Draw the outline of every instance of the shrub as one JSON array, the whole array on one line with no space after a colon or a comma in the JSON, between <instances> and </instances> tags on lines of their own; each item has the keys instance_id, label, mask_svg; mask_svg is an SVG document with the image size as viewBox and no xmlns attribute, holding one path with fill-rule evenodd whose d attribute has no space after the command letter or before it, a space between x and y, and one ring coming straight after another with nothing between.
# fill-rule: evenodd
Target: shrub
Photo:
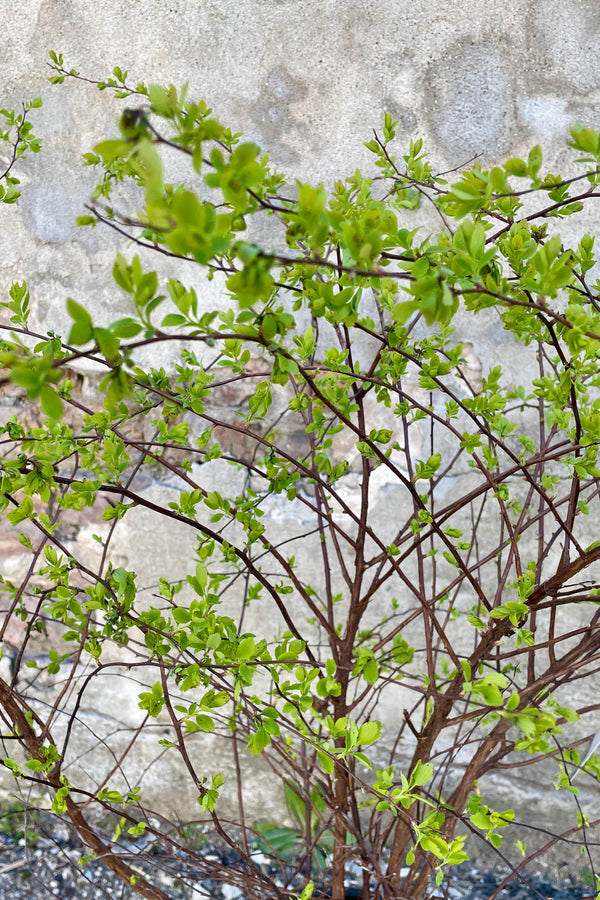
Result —
<instances>
[{"instance_id":1,"label":"shrub","mask_svg":"<svg viewBox=\"0 0 600 900\"><path fill-rule=\"evenodd\" d=\"M598 562L600 285L593 284L594 238L586 234L569 247L556 226L599 193L600 137L581 125L570 130L581 173L569 178L544 172L540 147L501 166L437 174L418 140L399 158L390 115L368 144L376 174L356 173L332 186L287 183L258 148L220 124L204 102L188 101L185 89L130 84L119 68L99 87L126 101L118 138L103 141L84 159L100 176L82 227L108 226L122 234L138 253L117 256L112 273L128 314L110 323L70 298L71 334L35 333L25 284L12 286L0 350L5 382L23 398L23 415L8 416L2 427L2 507L31 561L21 578L2 577L6 628L21 620L22 635L0 688L8 766L19 784L50 792L54 812L69 819L84 844L144 897L166 898L151 860L143 876L119 850L124 838L145 832L211 878L219 866L169 823L167 802L149 803L130 775L142 743L150 740L185 773L206 825L236 854L227 876L243 885L246 897L310 897L326 863L332 900L343 900L346 865L352 859L364 870L363 898L424 897L484 841L518 877L529 857L564 840L581 850L593 873L590 826L572 781L599 707L574 688L598 673ZM99 735L115 756L106 768L93 748L85 777L74 749L76 733L92 727L80 712L90 690L100 703L106 676L138 683L139 720L123 740ZM573 822L560 830L520 821L490 800L494 772L509 772L518 786L522 770L572 795ZM131 525L141 513L152 515L168 542L191 540L189 570L173 577L166 557L129 570ZM246 808L245 789L258 772L257 756L286 795L295 826L266 822ZM63 524L76 514L97 519L94 548L71 540ZM82 359L102 373L95 401L83 400L74 373ZM467 336L478 326L502 341L482 369ZM238 799L234 823L219 811L225 778L219 755L234 772L227 796ZM213 278L230 300L223 311L206 304L202 295ZM256 864L256 847L281 857L277 877ZM39 696L25 666L52 679L50 697ZM118 813L116 833L105 834L93 809ZM80 76L53 53L54 83ZM162 276L151 265L152 252L182 278ZM593 753L584 763L587 781L598 778L600 763ZM38 632L45 635L46 658L33 654ZM507 347L519 370L501 364ZM187 164L183 183L168 181ZM162 568L157 586L145 574ZM13 137L18 156L25 135Z\"/></svg>"}]
</instances>

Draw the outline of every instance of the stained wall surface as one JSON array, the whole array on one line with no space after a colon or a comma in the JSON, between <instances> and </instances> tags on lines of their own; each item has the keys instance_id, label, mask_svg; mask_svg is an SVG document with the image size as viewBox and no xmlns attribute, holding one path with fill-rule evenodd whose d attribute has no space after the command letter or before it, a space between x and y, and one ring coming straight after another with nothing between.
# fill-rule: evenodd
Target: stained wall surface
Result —
<instances>
[{"instance_id":1,"label":"stained wall surface","mask_svg":"<svg viewBox=\"0 0 600 900\"><path fill-rule=\"evenodd\" d=\"M464 163L479 153L484 166L507 155L519 155L539 141L551 171L568 172L574 153L565 149L569 123L580 121L593 127L600 124L600 65L595 51L600 37L600 9L594 0L459 0L450 0L442 5L424 0L341 0L119 0L24 0L14 16L7 0L1 0L5 10L0 61L2 104L12 106L41 93L45 105L34 118L44 142L44 152L20 166L25 188L18 210L3 209L0 232L0 289L23 277L44 289L36 292L36 306L43 323L57 327L64 322L64 297L72 293L111 315L120 300L102 274L111 261L116 238L76 228L74 219L89 196L94 173L81 167L81 154L90 150L96 140L115 131L116 102L82 84L48 85L47 50L63 51L67 65L93 78L105 78L116 64L129 71L131 81L189 83L191 95L205 97L220 119L270 151L274 165L293 177L328 182L370 162L364 144L386 109L399 121L398 142L407 145L411 137L422 136L438 171Z\"/></svg>"},{"instance_id":2,"label":"stained wall surface","mask_svg":"<svg viewBox=\"0 0 600 900\"><path fill-rule=\"evenodd\" d=\"M565 147L570 122L600 127L600 5L594 0L393 0L102 0L23 0L17 5L1 0L2 28L0 63L0 104L11 108L41 93L44 105L34 116L36 131L44 140L43 152L17 166L24 192L17 207L0 207L0 295L16 280L27 279L34 299L36 320L44 329L66 329L65 298L72 296L110 320L122 314L123 295L112 286L109 274L115 251L124 245L115 234L76 228L74 221L89 196L94 174L81 166L81 156L101 138L115 134L119 105L83 83L70 81L61 86L48 85L47 53L51 48L64 53L65 62L91 78L105 78L116 64L129 71L131 81L189 83L190 95L204 97L220 119L270 151L273 164L293 177L328 183L369 163L369 155L363 146L387 109L399 121L398 144L422 136L437 170L451 169L479 154L484 166L509 155L523 155L534 143L541 143L549 169L566 175L573 170L574 153ZM468 337L484 369L502 334L485 327ZM135 541L152 558L157 554L156 536L142 525ZM598 230L600 206L580 218L587 230ZM203 294L206 303L222 302L214 286ZM511 348L504 355L510 366Z\"/></svg>"}]
</instances>

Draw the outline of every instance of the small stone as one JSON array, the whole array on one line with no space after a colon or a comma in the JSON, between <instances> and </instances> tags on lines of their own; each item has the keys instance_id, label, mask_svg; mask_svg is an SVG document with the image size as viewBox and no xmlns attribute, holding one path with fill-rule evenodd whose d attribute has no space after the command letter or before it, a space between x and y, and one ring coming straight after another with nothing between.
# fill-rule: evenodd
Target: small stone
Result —
<instances>
[{"instance_id":1,"label":"small stone","mask_svg":"<svg viewBox=\"0 0 600 900\"><path fill-rule=\"evenodd\" d=\"M224 900L239 900L243 897L243 893L238 887L231 885L224 884L221 889L221 893Z\"/></svg>"}]
</instances>

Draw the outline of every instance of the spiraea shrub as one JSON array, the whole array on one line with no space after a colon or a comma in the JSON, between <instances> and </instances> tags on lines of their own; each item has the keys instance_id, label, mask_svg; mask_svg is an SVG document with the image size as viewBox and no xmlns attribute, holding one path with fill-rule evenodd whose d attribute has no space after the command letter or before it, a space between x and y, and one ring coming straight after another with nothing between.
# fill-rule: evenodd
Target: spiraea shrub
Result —
<instances>
[{"instance_id":1,"label":"spiraea shrub","mask_svg":"<svg viewBox=\"0 0 600 900\"><path fill-rule=\"evenodd\" d=\"M2 412L0 469L3 534L15 534L22 564L2 572L2 743L7 782L18 796L53 807L90 851L146 898L171 896L158 875L162 865L187 885L226 879L252 898L344 897L350 862L362 875L362 898L427 898L484 845L518 879L529 861L556 847L595 878L594 808L585 802L600 774L600 759L584 750L598 726L599 598L600 285L595 279L594 235L570 239L578 212L599 196L600 136L582 125L571 128L574 174L546 172L540 148L487 170L478 163L440 175L418 139L398 149L391 116L366 144L372 163L329 187L291 181L273 168L266 153L220 123L207 105L172 86L135 84L119 68L99 86L122 102L119 137L104 140L84 156L99 178L80 227L114 229L123 239L111 273L122 314L109 322L82 297L65 299L72 326L63 336L34 326L36 289L15 283L3 300L0 353L4 391L15 401ZM226 864L203 852L169 798L171 772L196 806L194 835L206 829L230 850ZM25 116L3 112L13 159L3 177L3 201L16 199L15 165L22 151L37 149ZM565 813L540 819L519 798L535 781ZM135 556L141 521L160 536L152 560ZM266 792L287 800L288 817L260 816ZM53 82L69 84L80 75L52 53ZM113 728L120 693L135 699L128 720ZM162 793L146 788L150 769L162 766ZM82 361L97 375L94 388L81 392ZM512 787L509 803L498 802L498 783Z\"/></svg>"}]
</instances>

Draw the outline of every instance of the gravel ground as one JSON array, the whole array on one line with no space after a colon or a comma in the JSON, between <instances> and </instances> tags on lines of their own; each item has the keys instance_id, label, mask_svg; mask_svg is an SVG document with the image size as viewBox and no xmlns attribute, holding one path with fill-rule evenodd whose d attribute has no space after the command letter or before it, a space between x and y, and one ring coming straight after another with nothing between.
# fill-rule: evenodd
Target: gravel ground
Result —
<instances>
[{"instance_id":1,"label":"gravel ground","mask_svg":"<svg viewBox=\"0 0 600 900\"><path fill-rule=\"evenodd\" d=\"M73 842L66 827L54 819L45 828L41 822L35 823L36 838L26 840L18 834L0 834L0 900L71 900L139 900L139 894L110 872L97 860L79 864L82 854L81 846ZM146 851L145 864L153 869L153 882L175 900L245 900L243 891L234 883L200 882L178 860L159 854L150 855ZM525 885L515 878L499 895L499 900L581 900L595 895L590 888L567 875L554 885L539 876L531 875ZM485 871L463 866L454 872L444 895L449 900L485 900L507 874L499 869ZM359 890L356 882L348 884L348 900L359 897ZM217 858L214 848L207 844L202 852ZM269 861L261 855L259 862L267 867Z\"/></svg>"}]
</instances>

